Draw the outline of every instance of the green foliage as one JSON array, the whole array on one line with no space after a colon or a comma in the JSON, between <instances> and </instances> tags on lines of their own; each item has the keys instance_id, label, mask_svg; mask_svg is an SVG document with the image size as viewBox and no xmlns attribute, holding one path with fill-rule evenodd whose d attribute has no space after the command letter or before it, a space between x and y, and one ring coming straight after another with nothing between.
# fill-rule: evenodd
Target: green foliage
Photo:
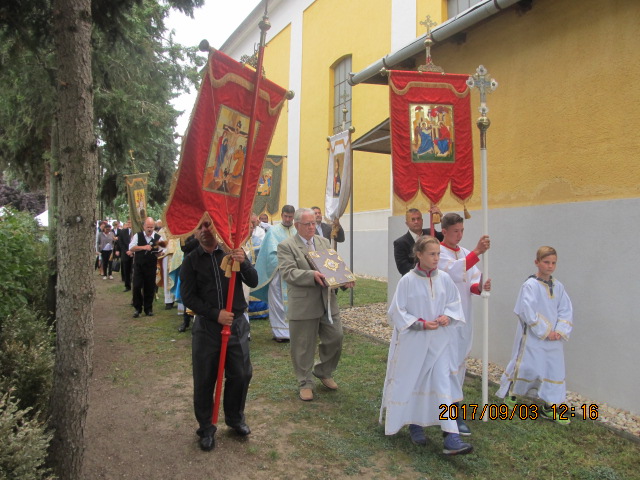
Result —
<instances>
[{"instance_id":1,"label":"green foliage","mask_svg":"<svg viewBox=\"0 0 640 480\"><path fill-rule=\"evenodd\" d=\"M44 311L47 267L46 262L46 245L39 240L40 235L37 223L28 213L7 210L0 220L0 285L0 328L2 328L4 319L15 312L21 307L29 305L32 309Z\"/></svg>"},{"instance_id":2,"label":"green foliage","mask_svg":"<svg viewBox=\"0 0 640 480\"><path fill-rule=\"evenodd\" d=\"M44 465L48 446L52 435L46 432L44 423L37 418L28 417L29 409L21 410L9 393L5 393L0 399L0 444L0 479L30 480L53 479L51 473Z\"/></svg>"},{"instance_id":3,"label":"green foliage","mask_svg":"<svg viewBox=\"0 0 640 480\"><path fill-rule=\"evenodd\" d=\"M176 8L188 14L203 4L203 0L172 0L166 3L155 0L92 0L92 14L95 27L92 35L95 127L100 149L101 174L99 195L106 206L108 215L118 210L113 201L124 192L123 174L149 171L149 204L163 204L167 197L178 151L173 132L178 113L170 104L171 98L199 82L198 68L205 62L193 48L186 48L174 42L164 23L170 8ZM51 34L51 4L46 0L8 0L0 5L0 88L0 171L11 172L15 178L23 181L32 189L42 188L46 180L44 164L48 159L56 109L55 59Z\"/></svg>"},{"instance_id":4,"label":"green foliage","mask_svg":"<svg viewBox=\"0 0 640 480\"><path fill-rule=\"evenodd\" d=\"M0 331L0 391L6 392L12 390L21 408L32 408L36 411L46 411L48 403L54 362L53 343L53 335L51 329L43 318L29 308L23 307L12 315L8 316L5 320Z\"/></svg>"}]
</instances>

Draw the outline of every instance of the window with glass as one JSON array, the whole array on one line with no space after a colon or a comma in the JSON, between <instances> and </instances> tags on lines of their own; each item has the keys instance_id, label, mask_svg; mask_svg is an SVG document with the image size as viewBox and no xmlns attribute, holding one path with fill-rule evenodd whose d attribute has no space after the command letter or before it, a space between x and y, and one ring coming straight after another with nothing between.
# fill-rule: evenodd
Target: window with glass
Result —
<instances>
[{"instance_id":1,"label":"window with glass","mask_svg":"<svg viewBox=\"0 0 640 480\"><path fill-rule=\"evenodd\" d=\"M343 115L343 108L346 107L347 111L345 124L345 128L351 127L351 86L347 81L348 75L351 71L351 56L347 56L337 62L333 68L333 134L339 133L342 129Z\"/></svg>"}]
</instances>

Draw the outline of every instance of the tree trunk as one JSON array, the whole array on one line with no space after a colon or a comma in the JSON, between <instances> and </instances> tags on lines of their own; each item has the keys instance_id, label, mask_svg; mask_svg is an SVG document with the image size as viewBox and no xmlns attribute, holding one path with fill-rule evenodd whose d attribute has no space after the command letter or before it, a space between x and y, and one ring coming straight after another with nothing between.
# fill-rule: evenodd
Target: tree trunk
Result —
<instances>
[{"instance_id":1,"label":"tree trunk","mask_svg":"<svg viewBox=\"0 0 640 480\"><path fill-rule=\"evenodd\" d=\"M58 161L59 155L57 122L54 121L52 125L50 158L46 164L47 179L48 227L48 273L46 299L47 304L48 320L50 324L54 326L56 309L57 260L57 235L58 201L59 180L58 179Z\"/></svg>"},{"instance_id":2,"label":"tree trunk","mask_svg":"<svg viewBox=\"0 0 640 480\"><path fill-rule=\"evenodd\" d=\"M80 479L85 449L84 435L88 405L88 386L92 369L93 335L93 307L95 290L92 279L95 234L94 230L97 168L96 141L93 128L93 106L91 48L91 0L53 0L54 45L56 54L58 99L57 108L59 151L59 196L57 248L58 275L56 317L57 321L56 356L51 404L51 421L55 430L51 448L50 460L59 478L73 480Z\"/></svg>"}]
</instances>

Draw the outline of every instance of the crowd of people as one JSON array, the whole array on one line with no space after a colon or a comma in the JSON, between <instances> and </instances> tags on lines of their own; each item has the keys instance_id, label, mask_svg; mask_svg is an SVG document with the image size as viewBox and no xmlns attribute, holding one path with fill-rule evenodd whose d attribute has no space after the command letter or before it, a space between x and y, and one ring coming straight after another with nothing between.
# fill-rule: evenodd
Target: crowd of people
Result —
<instances>
[{"instance_id":1,"label":"crowd of people","mask_svg":"<svg viewBox=\"0 0 640 480\"><path fill-rule=\"evenodd\" d=\"M194 407L201 450L214 449L217 426L212 423L213 398L224 327L229 326L223 405L225 423L241 437L251 434L244 412L252 370L249 349L249 319L269 316L274 342L290 344L291 362L301 401L312 402L317 381L329 391L339 390L334 377L342 352L343 333L335 288L329 288L323 274L311 267L306 254L334 248L346 238L338 222L326 224L319 207L298 209L286 204L281 210L281 223L271 224L266 214L252 215L249 239L244 246L227 252L218 242L212 224L204 220L186 242L168 238L160 222L147 217L141 232L131 232L129 221L122 226L102 221L96 237L96 265L104 279L112 279L112 259L120 259L120 270L126 291L132 290L133 317L153 316L153 302L159 286L163 286L165 307L170 310L176 303L185 316L178 331L185 332L193 318L192 355L194 386ZM464 414L443 418L441 405L456 406L458 412L467 411L461 407L466 364L473 340L472 296L492 289L491 279L483 279L477 262L490 247L490 238L483 234L472 251L460 246L464 231L464 219L456 213L442 214L436 206L429 212L442 217L440 232L423 228L423 215L417 208L406 211L407 233L393 241L395 263L402 277L389 304L388 319L393 329L379 415L387 436L396 434L406 425L413 444L426 445L425 426L439 426L443 433L443 453L447 455L466 454L474 448L461 438L472 435ZM517 408L518 397L538 398L544 402L540 415L566 425L569 420L557 417L554 406L565 401L566 393L563 345L572 332L572 305L563 285L553 277L558 257L552 246L539 248L534 263L538 271L523 284L514 309L518 320L513 352L497 394L509 408ZM231 259L239 265L230 312L225 309L231 284L221 267ZM353 281L342 285L343 290L354 286Z\"/></svg>"}]
</instances>

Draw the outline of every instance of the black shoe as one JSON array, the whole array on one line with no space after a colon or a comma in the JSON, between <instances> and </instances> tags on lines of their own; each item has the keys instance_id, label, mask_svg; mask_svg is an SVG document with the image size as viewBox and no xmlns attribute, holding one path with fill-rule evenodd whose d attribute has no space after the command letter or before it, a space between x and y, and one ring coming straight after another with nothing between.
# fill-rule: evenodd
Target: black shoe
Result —
<instances>
[{"instance_id":1,"label":"black shoe","mask_svg":"<svg viewBox=\"0 0 640 480\"><path fill-rule=\"evenodd\" d=\"M136 310L133 315L133 318L137 318L141 315L141 311L140 310Z\"/></svg>"},{"instance_id":2,"label":"black shoe","mask_svg":"<svg viewBox=\"0 0 640 480\"><path fill-rule=\"evenodd\" d=\"M289 343L290 341L290 339L288 338L279 338L273 337L272 340L278 343Z\"/></svg>"},{"instance_id":3,"label":"black shoe","mask_svg":"<svg viewBox=\"0 0 640 480\"><path fill-rule=\"evenodd\" d=\"M200 444L200 448L204 451L210 451L214 449L215 447L215 442L214 433L210 434L212 435L209 435L201 437L199 444Z\"/></svg>"},{"instance_id":4,"label":"black shoe","mask_svg":"<svg viewBox=\"0 0 640 480\"><path fill-rule=\"evenodd\" d=\"M183 333L186 331L190 324L190 318L188 317L186 318L185 318L183 322L178 329L178 332Z\"/></svg>"},{"instance_id":5,"label":"black shoe","mask_svg":"<svg viewBox=\"0 0 640 480\"><path fill-rule=\"evenodd\" d=\"M250 428L245 424L247 423L242 423L232 427L238 435L242 436L246 436L250 434L251 432Z\"/></svg>"},{"instance_id":6,"label":"black shoe","mask_svg":"<svg viewBox=\"0 0 640 480\"><path fill-rule=\"evenodd\" d=\"M124 287L126 288L122 291L125 292L129 291L132 289L129 287Z\"/></svg>"},{"instance_id":7,"label":"black shoe","mask_svg":"<svg viewBox=\"0 0 640 480\"><path fill-rule=\"evenodd\" d=\"M172 302L173 303L169 303L165 304L165 310L171 310L173 307L174 303Z\"/></svg>"},{"instance_id":8,"label":"black shoe","mask_svg":"<svg viewBox=\"0 0 640 480\"><path fill-rule=\"evenodd\" d=\"M149 312L145 312L146 316L154 316L154 313L151 311L147 311Z\"/></svg>"}]
</instances>

